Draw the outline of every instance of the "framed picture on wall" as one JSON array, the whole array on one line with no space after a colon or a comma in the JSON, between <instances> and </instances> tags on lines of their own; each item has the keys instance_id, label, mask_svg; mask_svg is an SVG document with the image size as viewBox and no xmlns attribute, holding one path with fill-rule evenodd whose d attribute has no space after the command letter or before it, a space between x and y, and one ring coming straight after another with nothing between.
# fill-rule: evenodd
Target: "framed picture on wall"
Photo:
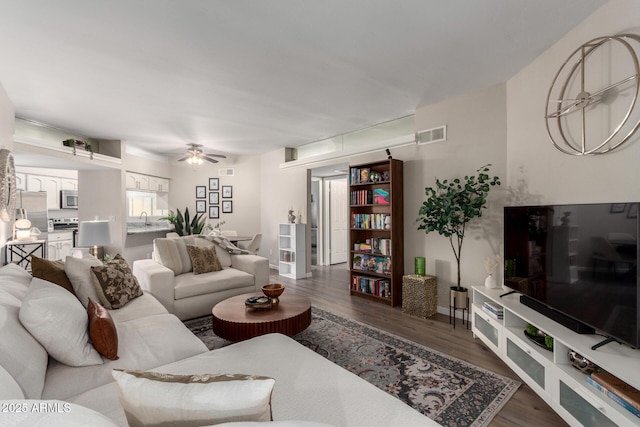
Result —
<instances>
[{"instance_id":1,"label":"framed picture on wall","mask_svg":"<svg viewBox=\"0 0 640 427\"><path fill-rule=\"evenodd\" d=\"M212 205L218 205L219 203L219 192L209 192L209 204Z\"/></svg>"},{"instance_id":2,"label":"framed picture on wall","mask_svg":"<svg viewBox=\"0 0 640 427\"><path fill-rule=\"evenodd\" d=\"M222 186L222 198L232 198L232 186Z\"/></svg>"},{"instance_id":3,"label":"framed picture on wall","mask_svg":"<svg viewBox=\"0 0 640 427\"><path fill-rule=\"evenodd\" d=\"M215 191L219 190L219 178L209 178L209 190L211 191Z\"/></svg>"},{"instance_id":4,"label":"framed picture on wall","mask_svg":"<svg viewBox=\"0 0 640 427\"><path fill-rule=\"evenodd\" d=\"M202 199L206 198L206 187L204 186L196 186L196 198L199 199L203 198Z\"/></svg>"},{"instance_id":5,"label":"framed picture on wall","mask_svg":"<svg viewBox=\"0 0 640 427\"><path fill-rule=\"evenodd\" d=\"M219 207L217 206L209 206L209 218L212 219L218 219L219 217Z\"/></svg>"},{"instance_id":6,"label":"framed picture on wall","mask_svg":"<svg viewBox=\"0 0 640 427\"><path fill-rule=\"evenodd\" d=\"M232 201L228 200L223 200L222 203L222 212L225 213L232 213L233 211L232 205Z\"/></svg>"},{"instance_id":7,"label":"framed picture on wall","mask_svg":"<svg viewBox=\"0 0 640 427\"><path fill-rule=\"evenodd\" d=\"M196 213L202 213L206 212L206 201L204 200L197 200L196 203Z\"/></svg>"}]
</instances>

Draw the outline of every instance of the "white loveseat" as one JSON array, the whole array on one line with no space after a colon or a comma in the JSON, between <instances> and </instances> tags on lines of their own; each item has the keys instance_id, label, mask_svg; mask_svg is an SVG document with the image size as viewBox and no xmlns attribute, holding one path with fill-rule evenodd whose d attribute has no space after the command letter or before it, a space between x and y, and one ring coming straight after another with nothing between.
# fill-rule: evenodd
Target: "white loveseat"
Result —
<instances>
[{"instance_id":1,"label":"white loveseat","mask_svg":"<svg viewBox=\"0 0 640 427\"><path fill-rule=\"evenodd\" d=\"M210 314L214 305L227 298L241 294L254 292L261 293L261 286L269 282L269 268L268 259L254 255L233 255L217 245L200 236L187 236L175 238L159 238L154 240L152 260L138 260L133 262L133 273L138 279L143 290L151 293L161 302L168 311L183 320ZM185 245L215 246L217 256L222 267L222 271L215 271L202 274L194 274L191 261Z\"/></svg>"},{"instance_id":2,"label":"white loveseat","mask_svg":"<svg viewBox=\"0 0 640 427\"><path fill-rule=\"evenodd\" d=\"M425 426L437 424L398 400L287 337L272 333L210 352L174 315L168 312L153 296L147 293L131 301L118 310L110 310L118 335L118 360L103 359L102 363L89 366L71 367L54 360L21 323L19 316L23 299L39 279L32 279L28 273L14 265L0 267L0 404L5 410L0 415L0 425L57 425L62 426L91 425L128 425L118 393L118 388L112 377L112 369L134 369L177 374L236 373L267 376L276 379L271 400L273 420L306 420L338 426ZM29 413L33 408L44 408L45 412ZM46 410L56 411L48 416ZM27 409L26 413L16 409Z\"/></svg>"}]
</instances>

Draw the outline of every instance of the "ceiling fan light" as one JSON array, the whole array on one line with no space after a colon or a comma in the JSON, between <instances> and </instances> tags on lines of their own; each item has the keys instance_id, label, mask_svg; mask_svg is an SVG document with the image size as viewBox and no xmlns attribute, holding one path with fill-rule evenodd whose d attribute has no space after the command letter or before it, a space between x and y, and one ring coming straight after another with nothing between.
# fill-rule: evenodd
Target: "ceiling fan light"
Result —
<instances>
[{"instance_id":1,"label":"ceiling fan light","mask_svg":"<svg viewBox=\"0 0 640 427\"><path fill-rule=\"evenodd\" d=\"M190 157L186 159L186 162L189 164L193 164L194 158L192 157Z\"/></svg>"},{"instance_id":2,"label":"ceiling fan light","mask_svg":"<svg viewBox=\"0 0 640 427\"><path fill-rule=\"evenodd\" d=\"M199 157L195 159L195 160L198 165L201 165L203 163L203 159Z\"/></svg>"}]
</instances>

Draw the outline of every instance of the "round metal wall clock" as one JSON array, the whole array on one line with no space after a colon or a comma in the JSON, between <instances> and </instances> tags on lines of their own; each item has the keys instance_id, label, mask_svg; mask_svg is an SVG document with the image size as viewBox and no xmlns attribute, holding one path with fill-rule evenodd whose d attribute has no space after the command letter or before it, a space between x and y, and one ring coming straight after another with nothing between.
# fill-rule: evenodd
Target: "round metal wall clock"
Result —
<instances>
[{"instance_id":1,"label":"round metal wall clock","mask_svg":"<svg viewBox=\"0 0 640 427\"><path fill-rule=\"evenodd\" d=\"M14 160L11 151L4 149L0 149L0 220L7 222L12 221L15 213L16 187Z\"/></svg>"},{"instance_id":2,"label":"round metal wall clock","mask_svg":"<svg viewBox=\"0 0 640 427\"><path fill-rule=\"evenodd\" d=\"M572 155L590 155L610 152L628 141L640 126L640 108L636 108L640 89L640 68L637 55L640 50L640 35L622 34L621 35L600 37L583 44L573 52L561 66L552 82L547 96L545 117L547 132L554 146L564 153Z\"/></svg>"}]
</instances>

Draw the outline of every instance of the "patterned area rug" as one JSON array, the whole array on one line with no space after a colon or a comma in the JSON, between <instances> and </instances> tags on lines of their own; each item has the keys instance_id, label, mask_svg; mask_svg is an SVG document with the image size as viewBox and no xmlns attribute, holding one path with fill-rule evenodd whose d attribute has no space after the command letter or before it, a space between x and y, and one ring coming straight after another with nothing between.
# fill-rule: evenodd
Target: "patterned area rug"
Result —
<instances>
[{"instance_id":1,"label":"patterned area rug","mask_svg":"<svg viewBox=\"0 0 640 427\"><path fill-rule=\"evenodd\" d=\"M292 338L337 364L403 401L430 418L445 426L486 426L519 387L520 383L470 364L385 332L313 306L311 327ZM192 332L202 340L209 349L220 348L231 343L213 334L210 315L185 322Z\"/></svg>"}]
</instances>

